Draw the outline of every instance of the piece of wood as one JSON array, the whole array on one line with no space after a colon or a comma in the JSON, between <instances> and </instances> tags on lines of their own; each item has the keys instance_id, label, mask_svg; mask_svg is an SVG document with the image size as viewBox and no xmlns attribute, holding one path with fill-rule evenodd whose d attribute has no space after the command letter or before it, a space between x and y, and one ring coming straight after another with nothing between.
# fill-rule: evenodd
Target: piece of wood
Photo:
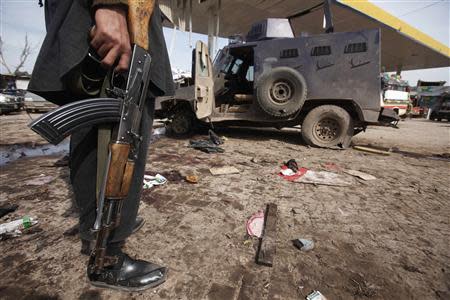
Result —
<instances>
[{"instance_id":1,"label":"piece of wood","mask_svg":"<svg viewBox=\"0 0 450 300\"><path fill-rule=\"evenodd\" d=\"M210 168L210 170L211 174L217 176L217 175L221 175L236 174L241 172L236 168L232 166L226 166L224 167L216 167Z\"/></svg>"},{"instance_id":2,"label":"piece of wood","mask_svg":"<svg viewBox=\"0 0 450 300\"><path fill-rule=\"evenodd\" d=\"M390 152L380 150L373 148L366 147L362 146L354 146L353 148L360 151L376 154L382 155L386 155L386 156L390 155Z\"/></svg>"},{"instance_id":3,"label":"piece of wood","mask_svg":"<svg viewBox=\"0 0 450 300\"><path fill-rule=\"evenodd\" d=\"M366 173L360 171L347 169L348 170L344 170L344 173L346 173L353 176L360 178L366 181L372 180L376 180L377 179L376 177Z\"/></svg>"},{"instance_id":4,"label":"piece of wood","mask_svg":"<svg viewBox=\"0 0 450 300\"><path fill-rule=\"evenodd\" d=\"M128 0L128 24L130 35L131 43L135 44L141 47L146 50L149 50L150 46L149 47L148 33L150 20L152 16L155 4L155 0Z\"/></svg>"},{"instance_id":5,"label":"piece of wood","mask_svg":"<svg viewBox=\"0 0 450 300\"><path fill-rule=\"evenodd\" d=\"M351 177L335 173L324 171L314 171L308 170L304 175L294 180L294 182L308 184L322 185L337 186L349 186L355 183L355 180Z\"/></svg>"},{"instance_id":6,"label":"piece of wood","mask_svg":"<svg viewBox=\"0 0 450 300\"><path fill-rule=\"evenodd\" d=\"M266 208L264 222L264 227L263 234L260 240L256 258L256 263L262 265L272 267L275 254L276 254L277 228L277 205L273 203L269 203Z\"/></svg>"}]
</instances>

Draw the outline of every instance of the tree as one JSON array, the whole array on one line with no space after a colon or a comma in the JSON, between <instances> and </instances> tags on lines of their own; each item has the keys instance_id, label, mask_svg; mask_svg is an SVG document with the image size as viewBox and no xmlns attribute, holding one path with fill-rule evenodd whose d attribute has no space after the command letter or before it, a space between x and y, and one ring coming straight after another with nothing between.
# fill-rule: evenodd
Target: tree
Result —
<instances>
[{"instance_id":1,"label":"tree","mask_svg":"<svg viewBox=\"0 0 450 300\"><path fill-rule=\"evenodd\" d=\"M4 57L3 46L3 41L0 36L0 61L1 65L5 67L8 73L11 74L15 75L19 73L21 73L20 70L24 65L27 59L32 52L32 47L28 40L28 36L26 33L25 37L25 41L21 54L20 53L19 64L14 68L14 72L7 63Z\"/></svg>"}]
</instances>

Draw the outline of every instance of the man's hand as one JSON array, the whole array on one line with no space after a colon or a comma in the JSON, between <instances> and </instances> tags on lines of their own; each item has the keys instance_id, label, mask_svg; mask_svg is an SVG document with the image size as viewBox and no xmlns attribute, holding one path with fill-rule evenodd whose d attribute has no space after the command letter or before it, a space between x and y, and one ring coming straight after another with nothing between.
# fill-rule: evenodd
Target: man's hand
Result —
<instances>
[{"instance_id":1,"label":"man's hand","mask_svg":"<svg viewBox=\"0 0 450 300\"><path fill-rule=\"evenodd\" d=\"M91 29L91 46L96 50L98 55L102 58L102 65L107 68L112 67L116 61L119 61L114 71L121 72L127 71L129 67L131 55L130 39L128 29L126 12L123 8L116 6L98 8L95 13L95 21L96 25Z\"/></svg>"}]
</instances>

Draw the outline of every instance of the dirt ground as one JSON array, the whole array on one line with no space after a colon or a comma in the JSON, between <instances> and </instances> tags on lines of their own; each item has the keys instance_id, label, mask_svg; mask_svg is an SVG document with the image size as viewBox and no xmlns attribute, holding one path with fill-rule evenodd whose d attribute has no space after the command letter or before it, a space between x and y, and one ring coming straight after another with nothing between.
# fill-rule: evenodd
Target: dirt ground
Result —
<instances>
[{"instance_id":1,"label":"dirt ground","mask_svg":"<svg viewBox=\"0 0 450 300\"><path fill-rule=\"evenodd\" d=\"M17 211L2 218L1 223L26 215L37 216L40 224L21 237L0 241L0 299L303 299L315 289L330 299L450 299L450 232L449 161L422 157L417 158L394 154L383 156L361 152L353 149L339 150L309 148L303 145L298 132L288 131L230 128L217 130L218 135L227 137L224 154L207 154L187 147L189 140L162 138L151 144L147 172L170 175L168 184L144 191L140 213L146 220L146 225L129 239L125 249L131 255L169 266L168 281L155 289L133 294L94 288L89 285L85 273L87 259L79 254L80 241L70 229L77 225L77 213L72 204L72 194L68 181L69 168L52 165L62 156L25 157L0 167L0 205L10 203L20 205ZM399 129L384 127L371 128L353 139L356 144L369 144L430 155L450 153L450 124L420 120L407 120L399 124ZM286 181L277 175L280 164L294 157L299 165L314 170L323 170L326 163L333 163L341 169L361 170L378 178L373 181L356 180L351 187L316 186ZM273 267L258 266L254 262L258 240L246 236L245 221L269 202L278 204L277 249ZM26 128L27 115L0 117L1 134L0 143L3 147L17 143L39 143L40 139ZM316 247L310 252L299 251L290 242L297 237L313 239ZM214 166L234 166L240 170L240 174L212 176L208 169ZM180 179L175 173L199 175L200 181L195 186ZM51 183L34 186L26 181L42 176L50 176Z\"/></svg>"}]
</instances>

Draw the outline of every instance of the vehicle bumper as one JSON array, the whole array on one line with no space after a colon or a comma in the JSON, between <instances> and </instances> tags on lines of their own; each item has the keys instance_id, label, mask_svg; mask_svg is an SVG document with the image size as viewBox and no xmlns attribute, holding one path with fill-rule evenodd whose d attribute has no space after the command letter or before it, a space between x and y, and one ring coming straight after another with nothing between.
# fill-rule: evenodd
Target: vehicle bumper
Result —
<instances>
[{"instance_id":1,"label":"vehicle bumper","mask_svg":"<svg viewBox=\"0 0 450 300\"><path fill-rule=\"evenodd\" d=\"M0 106L0 112L2 113L6 113L15 111L20 110L20 104L18 103L1 103Z\"/></svg>"}]
</instances>

